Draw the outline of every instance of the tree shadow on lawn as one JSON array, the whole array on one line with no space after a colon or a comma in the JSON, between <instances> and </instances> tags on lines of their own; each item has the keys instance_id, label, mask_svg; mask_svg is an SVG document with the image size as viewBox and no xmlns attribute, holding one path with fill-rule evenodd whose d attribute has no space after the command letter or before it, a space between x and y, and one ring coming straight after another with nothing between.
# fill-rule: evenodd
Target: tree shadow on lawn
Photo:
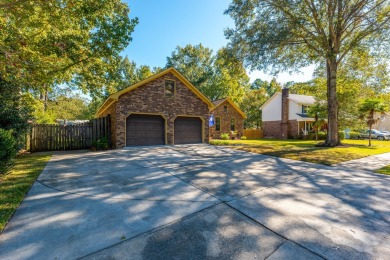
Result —
<instances>
[{"instance_id":1,"label":"tree shadow on lawn","mask_svg":"<svg viewBox=\"0 0 390 260\"><path fill-rule=\"evenodd\" d=\"M350 160L357 159L370 155L353 151L354 148L357 148L362 151L372 151L378 149L377 147L370 147L362 145L353 145L349 144L344 146L332 147L319 147L312 144L306 145L298 146L287 144L282 146L278 145L253 145L231 146L227 146L230 148L260 154L277 157L285 158L302 161L326 165L330 166L331 165Z\"/></svg>"}]
</instances>

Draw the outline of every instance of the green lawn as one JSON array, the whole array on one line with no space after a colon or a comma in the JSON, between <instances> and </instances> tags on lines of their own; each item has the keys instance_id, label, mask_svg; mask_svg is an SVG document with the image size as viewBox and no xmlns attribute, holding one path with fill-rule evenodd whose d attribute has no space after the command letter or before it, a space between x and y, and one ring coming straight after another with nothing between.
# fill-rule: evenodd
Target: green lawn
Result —
<instances>
[{"instance_id":1,"label":"green lawn","mask_svg":"<svg viewBox=\"0 0 390 260\"><path fill-rule=\"evenodd\" d=\"M9 174L0 177L0 231L2 231L8 221L23 199L33 183L42 171L51 156L50 154L25 154L16 156L15 165Z\"/></svg>"},{"instance_id":2,"label":"green lawn","mask_svg":"<svg viewBox=\"0 0 390 260\"><path fill-rule=\"evenodd\" d=\"M330 165L346 161L360 158L372 155L390 152L390 141L382 141L372 140L372 147L368 147L368 140L345 140L341 143L345 144L340 147L331 148L319 147L315 147L316 141L294 140L258 139L260 140L214 140L210 141L211 144L228 146L232 148L246 151L278 157L286 158L303 161L321 164Z\"/></svg>"},{"instance_id":3,"label":"green lawn","mask_svg":"<svg viewBox=\"0 0 390 260\"><path fill-rule=\"evenodd\" d=\"M389 165L387 166L386 166L382 168L375 171L376 173L387 174L385 175L390 175L390 165Z\"/></svg>"}]
</instances>

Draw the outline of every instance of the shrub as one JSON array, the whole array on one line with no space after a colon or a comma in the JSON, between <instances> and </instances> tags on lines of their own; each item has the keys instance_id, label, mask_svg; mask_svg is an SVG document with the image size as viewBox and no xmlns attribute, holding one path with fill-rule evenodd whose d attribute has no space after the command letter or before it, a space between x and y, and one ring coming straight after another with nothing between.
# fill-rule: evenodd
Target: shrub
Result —
<instances>
[{"instance_id":1,"label":"shrub","mask_svg":"<svg viewBox=\"0 0 390 260\"><path fill-rule=\"evenodd\" d=\"M109 144L108 139L107 137L104 137L94 142L93 146L96 147L96 150L107 150L109 148Z\"/></svg>"},{"instance_id":2,"label":"shrub","mask_svg":"<svg viewBox=\"0 0 390 260\"><path fill-rule=\"evenodd\" d=\"M318 140L325 140L327 135L326 132L322 131L319 131L318 134Z\"/></svg>"},{"instance_id":3,"label":"shrub","mask_svg":"<svg viewBox=\"0 0 390 260\"><path fill-rule=\"evenodd\" d=\"M318 140L325 140L326 138L326 133L322 131L319 131L318 134ZM308 135L308 139L306 140L316 140L316 133L310 133Z\"/></svg>"},{"instance_id":4,"label":"shrub","mask_svg":"<svg viewBox=\"0 0 390 260\"><path fill-rule=\"evenodd\" d=\"M360 134L359 132L351 131L349 133L349 138L352 139L358 139Z\"/></svg>"},{"instance_id":5,"label":"shrub","mask_svg":"<svg viewBox=\"0 0 390 260\"><path fill-rule=\"evenodd\" d=\"M314 133L308 133L307 140L315 140L315 138L316 134Z\"/></svg>"},{"instance_id":6,"label":"shrub","mask_svg":"<svg viewBox=\"0 0 390 260\"><path fill-rule=\"evenodd\" d=\"M227 133L223 133L220 135L220 139L225 140L229 140L229 134Z\"/></svg>"},{"instance_id":7,"label":"shrub","mask_svg":"<svg viewBox=\"0 0 390 260\"><path fill-rule=\"evenodd\" d=\"M345 132L344 131L340 131L339 130L338 135L340 141L345 139Z\"/></svg>"},{"instance_id":8,"label":"shrub","mask_svg":"<svg viewBox=\"0 0 390 260\"><path fill-rule=\"evenodd\" d=\"M246 136L242 136L241 139L242 140L246 140L248 138Z\"/></svg>"},{"instance_id":9,"label":"shrub","mask_svg":"<svg viewBox=\"0 0 390 260\"><path fill-rule=\"evenodd\" d=\"M12 134L16 142L15 149L20 150L25 144L24 136L27 132L29 126L28 121L32 119L32 112L34 109L33 100L31 94L20 94L21 90L21 87L12 83L5 81L0 77L0 128L4 130L12 130Z\"/></svg>"},{"instance_id":10,"label":"shrub","mask_svg":"<svg viewBox=\"0 0 390 260\"><path fill-rule=\"evenodd\" d=\"M228 141L223 140L219 140L213 139L215 140L211 140L209 143L213 145L222 146L228 145L231 143Z\"/></svg>"},{"instance_id":11,"label":"shrub","mask_svg":"<svg viewBox=\"0 0 390 260\"><path fill-rule=\"evenodd\" d=\"M12 168L13 164L13 158L16 156L17 152L16 148L17 144L16 140L13 136L11 130L5 130L0 128L0 174L4 174L10 170Z\"/></svg>"}]
</instances>

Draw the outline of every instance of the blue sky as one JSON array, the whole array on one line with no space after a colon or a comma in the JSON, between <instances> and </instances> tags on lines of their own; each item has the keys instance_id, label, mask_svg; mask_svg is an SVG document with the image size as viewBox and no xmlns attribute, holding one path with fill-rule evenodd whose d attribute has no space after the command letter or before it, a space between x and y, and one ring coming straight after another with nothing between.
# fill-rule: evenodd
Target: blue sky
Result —
<instances>
[{"instance_id":1,"label":"blue sky","mask_svg":"<svg viewBox=\"0 0 390 260\"><path fill-rule=\"evenodd\" d=\"M129 5L131 10L130 17L138 17L139 21L132 36L133 40L122 54L133 60L139 65L147 65L151 67L157 66L162 67L166 64L166 59L177 46L184 46L187 44L195 45L200 43L216 51L227 44L224 34L224 29L235 26L233 20L228 16L223 14L231 1L229 0L125 0ZM279 74L277 78L279 82L295 81L297 82L311 79L312 69L306 69L303 74L296 74L290 75L286 73ZM257 71L250 74L251 80L258 78L265 80L269 80L273 77Z\"/></svg>"}]
</instances>

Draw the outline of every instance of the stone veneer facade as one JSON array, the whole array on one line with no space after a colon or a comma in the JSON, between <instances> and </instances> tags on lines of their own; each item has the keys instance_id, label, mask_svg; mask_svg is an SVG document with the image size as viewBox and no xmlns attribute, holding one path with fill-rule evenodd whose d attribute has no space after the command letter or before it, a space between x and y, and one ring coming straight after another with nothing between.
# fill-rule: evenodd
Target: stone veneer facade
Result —
<instances>
[{"instance_id":1,"label":"stone veneer facade","mask_svg":"<svg viewBox=\"0 0 390 260\"><path fill-rule=\"evenodd\" d=\"M126 118L131 114L141 114L162 115L166 120L166 136L167 144L174 144L174 121L177 116L184 116L199 117L203 123L203 142L208 144L209 138L209 132L208 119L210 115L208 105L171 73L168 73L162 76L120 96L117 101L108 108L101 116L110 114L112 124L113 140L114 148L121 148L126 146L126 138L125 134L126 124ZM165 79L171 80L175 80L175 92L173 97L165 97Z\"/></svg>"},{"instance_id":2,"label":"stone veneer facade","mask_svg":"<svg viewBox=\"0 0 390 260\"><path fill-rule=\"evenodd\" d=\"M225 100L210 112L214 115L214 118L219 117L221 118L221 122L220 131L216 131L216 127L215 123L214 126L210 127L210 137L214 139L218 139L220 138L220 134L225 133L230 133L231 131L231 119L235 118L235 124L236 130L239 136L239 137L243 136L244 124L244 119L242 115L226 100ZM224 106L227 106L227 110L225 113L224 109ZM216 121L216 119L213 120Z\"/></svg>"}]
</instances>

